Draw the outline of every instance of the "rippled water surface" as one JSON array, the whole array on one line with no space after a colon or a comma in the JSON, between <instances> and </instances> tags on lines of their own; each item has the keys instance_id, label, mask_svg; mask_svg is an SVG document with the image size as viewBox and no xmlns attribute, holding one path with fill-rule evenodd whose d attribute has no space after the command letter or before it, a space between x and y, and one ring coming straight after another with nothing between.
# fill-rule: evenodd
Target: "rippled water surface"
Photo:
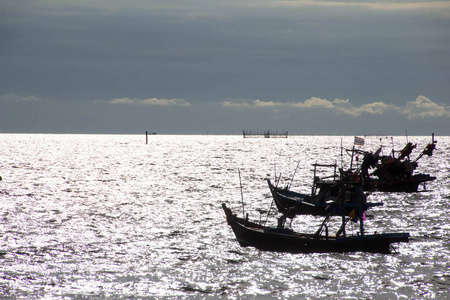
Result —
<instances>
[{"instance_id":1,"label":"rippled water surface","mask_svg":"<svg viewBox=\"0 0 450 300\"><path fill-rule=\"evenodd\" d=\"M245 209L252 219L266 218L257 209L269 210L271 199L264 177L282 174L282 183L288 183L296 169L292 190L310 192L312 180L312 162L341 164L341 140L344 147L352 147L353 137L321 136L293 136L286 139L244 139L240 136L150 136L146 145L144 135L50 135L0 134L0 175L4 178L0 183L0 294L9 298L63 297L164 298L310 298L353 299L450 298L450 215L450 137L436 137L438 144L434 156L421 158L417 171L437 176L437 180L427 185L427 191L419 193L373 193L369 201L383 201L384 205L368 211L366 232L411 232L411 242L398 245L398 254L385 255L364 253L288 254L264 252L251 248L240 248L226 220L220 204L225 203L238 213L242 214L240 178ZM305 216L294 220L293 226L296 230L314 232L321 219ZM416 157L432 137L408 137L419 146L412 157ZM376 150L380 143L380 137L366 137L365 150ZM406 143L405 137L394 137L395 148L400 150ZM384 153L391 152L391 137L383 137ZM342 157L344 164L348 164L349 157L345 152ZM275 215L268 219L275 225Z\"/></svg>"}]
</instances>

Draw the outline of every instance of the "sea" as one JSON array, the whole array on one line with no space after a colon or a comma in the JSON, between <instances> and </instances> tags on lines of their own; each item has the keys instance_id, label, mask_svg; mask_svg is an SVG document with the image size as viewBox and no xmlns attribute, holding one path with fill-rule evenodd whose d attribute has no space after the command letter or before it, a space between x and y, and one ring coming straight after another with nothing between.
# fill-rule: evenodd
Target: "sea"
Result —
<instances>
[{"instance_id":1,"label":"sea","mask_svg":"<svg viewBox=\"0 0 450 300\"><path fill-rule=\"evenodd\" d=\"M414 193L371 193L367 201L384 203L366 212L365 233L384 232L410 232L411 242L396 244L393 254L353 253L288 254L261 251L251 247L241 247L227 223L221 204L225 203L238 215L248 214L250 219L275 225L277 218L266 179L276 180L280 186L289 185L293 191L310 193L313 180L313 163L332 164L348 168L352 160L348 150L354 146L354 136L290 136L286 138L244 138L239 135L150 135L146 141L146 135L0 134L0 298L5 299L341 299L450 299L450 136L436 136L436 149L432 157L422 156L415 172L429 174L438 178ZM411 155L414 160L431 140L431 136L363 136L365 143L357 149L374 152L382 145L382 154L388 155L403 148L408 141L418 145ZM297 216L290 225L296 231L314 233L322 221L321 217ZM317 176L331 175L334 169L318 170ZM347 233L356 233L360 227L356 224L347 228ZM360 164L362 157L354 157L353 164Z\"/></svg>"}]
</instances>

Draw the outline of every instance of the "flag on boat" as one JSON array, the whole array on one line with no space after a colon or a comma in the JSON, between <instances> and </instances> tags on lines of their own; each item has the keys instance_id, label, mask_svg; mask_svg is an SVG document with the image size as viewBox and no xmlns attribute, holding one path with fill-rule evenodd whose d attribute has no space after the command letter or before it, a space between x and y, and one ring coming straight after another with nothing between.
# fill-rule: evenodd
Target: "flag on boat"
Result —
<instances>
[{"instance_id":1,"label":"flag on boat","mask_svg":"<svg viewBox=\"0 0 450 300\"><path fill-rule=\"evenodd\" d=\"M364 138L358 137L355 136L354 141L354 145L363 146L365 142Z\"/></svg>"}]
</instances>

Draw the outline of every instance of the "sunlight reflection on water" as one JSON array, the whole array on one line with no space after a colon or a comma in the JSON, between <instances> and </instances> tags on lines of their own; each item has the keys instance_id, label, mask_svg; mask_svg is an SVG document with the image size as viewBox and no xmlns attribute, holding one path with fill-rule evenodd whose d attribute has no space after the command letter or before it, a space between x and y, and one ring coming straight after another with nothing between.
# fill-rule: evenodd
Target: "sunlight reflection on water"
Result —
<instances>
[{"instance_id":1,"label":"sunlight reflection on water","mask_svg":"<svg viewBox=\"0 0 450 300\"><path fill-rule=\"evenodd\" d=\"M255 209L269 209L271 200L265 177L281 174L282 184L289 183L298 163L292 188L309 194L312 181L312 162L340 164L340 136L298 136L285 139L244 139L240 136L151 136L147 146L142 136L112 135L13 135L1 135L4 147L0 150L2 159L0 190L1 228L0 261L1 265L0 292L9 297L117 297L232 298L236 299L263 296L270 298L328 298L345 299L368 298L380 299L405 297L443 298L450 287L449 207L450 137L439 137L435 156L420 160L418 171L429 173L439 179L427 185L428 192L405 194L374 193L371 200L385 203L368 212L367 231L411 232L411 243L399 245L399 254L385 255L361 253L339 254L286 254L262 252L253 248L241 248L226 223L220 204L225 203L241 214L241 195L238 168L241 174L243 199L250 218L258 220L262 217ZM313 217L302 217L294 221L296 229L315 231L310 226L322 221ZM375 150L380 143L378 137L366 137L366 149ZM430 137L409 137L422 149ZM342 137L344 147L350 147L354 137ZM403 147L404 138L395 138L397 149ZM348 164L349 156L344 152L344 164Z\"/></svg>"}]
</instances>

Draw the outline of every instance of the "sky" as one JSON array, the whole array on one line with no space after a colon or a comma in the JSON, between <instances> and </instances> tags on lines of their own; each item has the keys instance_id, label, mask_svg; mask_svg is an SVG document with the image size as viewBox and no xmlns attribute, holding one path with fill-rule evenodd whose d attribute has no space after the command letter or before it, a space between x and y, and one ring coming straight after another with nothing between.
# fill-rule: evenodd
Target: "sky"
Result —
<instances>
[{"instance_id":1,"label":"sky","mask_svg":"<svg viewBox=\"0 0 450 300\"><path fill-rule=\"evenodd\" d=\"M243 130L259 130L288 131L290 135L405 135L450 135L450 1L365 1L185 0L19 0L0 0L0 133L73 133L140 134L148 131L160 134L241 134Z\"/></svg>"}]
</instances>

